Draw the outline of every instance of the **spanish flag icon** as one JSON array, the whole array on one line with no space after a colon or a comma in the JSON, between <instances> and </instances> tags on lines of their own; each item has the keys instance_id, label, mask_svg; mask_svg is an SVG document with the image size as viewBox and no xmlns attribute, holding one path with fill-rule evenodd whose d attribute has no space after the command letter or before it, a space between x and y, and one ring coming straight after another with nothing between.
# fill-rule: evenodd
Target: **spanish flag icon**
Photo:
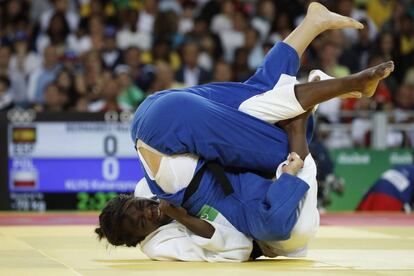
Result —
<instances>
[{"instance_id":1,"label":"spanish flag icon","mask_svg":"<svg viewBox=\"0 0 414 276\"><path fill-rule=\"evenodd\" d=\"M13 143L35 143L36 141L36 128L34 127L13 127L12 132L12 139Z\"/></svg>"}]
</instances>

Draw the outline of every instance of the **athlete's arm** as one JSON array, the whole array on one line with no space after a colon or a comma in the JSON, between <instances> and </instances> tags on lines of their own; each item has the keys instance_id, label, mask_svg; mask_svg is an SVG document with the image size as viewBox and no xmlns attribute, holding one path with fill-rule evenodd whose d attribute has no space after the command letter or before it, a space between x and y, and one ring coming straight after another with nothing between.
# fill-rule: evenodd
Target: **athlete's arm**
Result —
<instances>
[{"instance_id":1,"label":"athlete's arm","mask_svg":"<svg viewBox=\"0 0 414 276\"><path fill-rule=\"evenodd\" d=\"M177 221L187 227L191 232L204 238L210 238L214 235L215 229L210 223L206 221L193 216L189 215L185 209L181 207L176 207L170 204L166 201L161 199L160 202L159 209L168 216L173 219Z\"/></svg>"}]
</instances>

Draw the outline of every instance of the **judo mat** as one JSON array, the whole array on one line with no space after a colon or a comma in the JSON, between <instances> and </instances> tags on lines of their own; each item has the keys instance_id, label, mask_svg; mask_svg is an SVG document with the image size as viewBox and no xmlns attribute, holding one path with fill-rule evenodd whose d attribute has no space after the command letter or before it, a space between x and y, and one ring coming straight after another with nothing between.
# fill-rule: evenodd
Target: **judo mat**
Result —
<instances>
[{"instance_id":1,"label":"judo mat","mask_svg":"<svg viewBox=\"0 0 414 276\"><path fill-rule=\"evenodd\" d=\"M239 263L197 263L151 261L136 248L115 248L106 246L105 242L98 242L93 231L97 221L97 213L51 213L39 214L0 212L0 275L120 275L181 276L185 275L202 276L234 275L249 276L274 275L340 275L414 275L414 215L379 213L381 214L328 214L321 217L321 227L315 239L311 242L308 257L304 259L294 259L284 258L268 259L264 258L253 262Z\"/></svg>"}]
</instances>

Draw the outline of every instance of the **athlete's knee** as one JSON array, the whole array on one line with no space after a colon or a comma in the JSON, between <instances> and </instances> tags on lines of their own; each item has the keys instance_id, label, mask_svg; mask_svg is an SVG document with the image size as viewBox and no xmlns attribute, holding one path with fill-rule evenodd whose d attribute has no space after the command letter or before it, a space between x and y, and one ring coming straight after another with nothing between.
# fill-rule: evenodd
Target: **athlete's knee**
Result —
<instances>
[{"instance_id":1,"label":"athlete's knee","mask_svg":"<svg viewBox=\"0 0 414 276\"><path fill-rule=\"evenodd\" d=\"M310 215L308 216L304 219L299 219L295 226L293 228L291 232L291 239L294 239L303 241L307 241L313 238L319 228L319 214L316 209L315 211L316 211L314 215Z\"/></svg>"},{"instance_id":2,"label":"athlete's knee","mask_svg":"<svg viewBox=\"0 0 414 276\"><path fill-rule=\"evenodd\" d=\"M239 111L243 112L260 119L268 122L273 123L283 120L289 119L297 116L303 113L304 111L300 104L298 102L294 94L293 88L294 84L287 84L289 85L278 86L262 94L253 97L248 99L242 103L239 107Z\"/></svg>"}]
</instances>

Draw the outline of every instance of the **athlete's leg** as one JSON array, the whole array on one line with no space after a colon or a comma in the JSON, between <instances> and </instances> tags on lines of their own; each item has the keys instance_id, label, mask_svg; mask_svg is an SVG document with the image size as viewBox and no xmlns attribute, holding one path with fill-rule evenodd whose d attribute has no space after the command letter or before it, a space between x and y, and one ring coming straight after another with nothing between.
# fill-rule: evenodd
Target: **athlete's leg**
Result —
<instances>
[{"instance_id":1,"label":"athlete's leg","mask_svg":"<svg viewBox=\"0 0 414 276\"><path fill-rule=\"evenodd\" d=\"M393 68L392 63L386 63L377 67L371 68L360 73L345 78L323 82L298 84L294 76L287 74L281 76L277 84L273 89L255 97L246 100L240 105L239 110L272 123L295 117L302 113L310 107L338 96L350 95L351 97L372 96L379 81L389 75ZM330 12L323 5L316 3L311 3L304 21L283 41L297 52L298 56L301 56L306 48L317 35L328 29L336 29L349 27L354 28L363 28L362 24L350 18L346 17ZM264 63L263 68L258 70L254 76L245 83L266 83L266 80L271 79L271 74L265 72L272 72L271 68L275 68L277 63L268 58ZM359 91L362 93L357 93L353 91Z\"/></svg>"},{"instance_id":2,"label":"athlete's leg","mask_svg":"<svg viewBox=\"0 0 414 276\"><path fill-rule=\"evenodd\" d=\"M216 83L203 85L187 88L184 92L193 93L217 102L236 108L238 108L242 102L256 95L261 94L273 89L278 82L282 74L295 77L298 71L300 64L299 60L304 51L314 38L324 31L330 29L353 28L363 28L362 24L348 17L338 15L329 11L323 6L317 3L312 3L303 22L281 43L277 43L267 54L253 76L243 83Z\"/></svg>"},{"instance_id":3,"label":"athlete's leg","mask_svg":"<svg viewBox=\"0 0 414 276\"><path fill-rule=\"evenodd\" d=\"M275 85L281 82L281 76L288 76L295 77L299 69L300 63L299 58L295 50L291 47L283 42L279 42L267 53L261 65L250 79L243 83L235 82L211 83L187 88L181 92L195 94L200 96L236 109L238 109L243 102L253 97L264 93L273 89Z\"/></svg>"},{"instance_id":4,"label":"athlete's leg","mask_svg":"<svg viewBox=\"0 0 414 276\"><path fill-rule=\"evenodd\" d=\"M291 232L290 238L284 241L268 241L259 243L265 251L266 255L271 256L283 255L300 257L306 255L308 241L313 238L319 227L319 213L317 209L317 196L316 165L312 157L309 153L308 144L305 138L307 119L309 112L293 119L285 124L284 128L289 137L290 151L296 152L304 158L304 168L296 175L309 185L309 189L299 204L298 208L299 212L296 222Z\"/></svg>"},{"instance_id":5,"label":"athlete's leg","mask_svg":"<svg viewBox=\"0 0 414 276\"><path fill-rule=\"evenodd\" d=\"M386 78L394 69L394 63L390 61L349 76L348 77L298 84L295 78L290 76L282 75L281 80L282 84L265 93L251 98L247 100L240 105L239 110L268 122L273 123L295 117L301 114L310 108L316 105L333 98L350 94L355 95L355 91L360 91L360 97L363 96L371 97L375 92L377 86L380 80Z\"/></svg>"},{"instance_id":6,"label":"athlete's leg","mask_svg":"<svg viewBox=\"0 0 414 276\"><path fill-rule=\"evenodd\" d=\"M352 28L362 28L363 25L351 18L339 15L328 10L322 5L318 3L311 3L306 16L301 24L286 38L282 44L287 49L291 51L286 50L281 55L276 51L272 52L267 56L262 65L250 79L244 83L261 87L264 92L260 95L247 99L241 103L239 110L272 123L295 117L302 113L308 109L308 102L313 102L318 101L320 97L313 98L312 92L304 96L302 91L306 91L306 85L302 86L296 91L295 87L298 83L295 77L299 67L299 59L312 40L322 32L329 29ZM283 61L282 66L282 71L280 71L279 61Z\"/></svg>"},{"instance_id":7,"label":"athlete's leg","mask_svg":"<svg viewBox=\"0 0 414 276\"><path fill-rule=\"evenodd\" d=\"M379 81L387 77L394 69L394 65L392 61L389 61L362 71L356 74L351 75L347 77L303 84L299 84L295 86L295 95L302 108L306 110L315 105L335 97L343 95L353 91L360 91L363 96L371 97L374 94Z\"/></svg>"},{"instance_id":8,"label":"athlete's leg","mask_svg":"<svg viewBox=\"0 0 414 276\"><path fill-rule=\"evenodd\" d=\"M272 49L262 64L251 78L244 83L262 87L262 91L267 91L273 88L279 80L279 63L285 59L289 58L292 60L292 65L296 65L295 62L299 63L299 59L302 55L310 43L321 33L330 29L355 28L363 28L363 25L357 21L351 18L339 15L328 10L322 5L318 3L311 3L304 19L300 25L283 41L283 44L287 45L294 50L295 54L288 53L289 55L282 56L274 55ZM294 66L289 66L290 70L281 73L293 76L297 75L298 67ZM290 58L292 54L296 58Z\"/></svg>"},{"instance_id":9,"label":"athlete's leg","mask_svg":"<svg viewBox=\"0 0 414 276\"><path fill-rule=\"evenodd\" d=\"M289 151L297 153L303 161L309 153L308 142L306 139L307 123L308 119L311 114L310 110L292 119L281 122L280 126L283 128L288 136L289 146Z\"/></svg>"}]
</instances>

